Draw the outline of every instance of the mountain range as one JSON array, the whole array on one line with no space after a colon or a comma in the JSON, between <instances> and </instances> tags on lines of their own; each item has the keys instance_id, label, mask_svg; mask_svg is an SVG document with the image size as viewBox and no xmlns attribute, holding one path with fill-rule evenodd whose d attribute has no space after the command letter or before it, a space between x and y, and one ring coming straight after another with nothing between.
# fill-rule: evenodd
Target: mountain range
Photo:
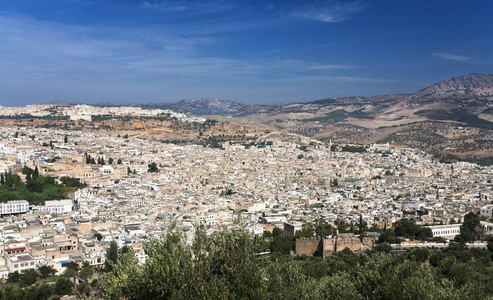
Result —
<instances>
[{"instance_id":1,"label":"mountain range","mask_svg":"<svg viewBox=\"0 0 493 300\"><path fill-rule=\"evenodd\" d=\"M397 145L417 147L435 154L450 155L460 155L470 157L493 157L493 74L471 74L463 76L453 77L431 85L412 94L399 94L365 97L361 96L329 98L309 102L269 105L249 105L232 101L213 99L187 99L182 101L131 105L151 109L167 109L177 112L203 116L221 121L240 123L259 123L270 126L273 130L299 134L323 141L360 144L381 143L391 143ZM111 103L103 103L96 106L119 106Z\"/></svg>"},{"instance_id":2,"label":"mountain range","mask_svg":"<svg viewBox=\"0 0 493 300\"><path fill-rule=\"evenodd\" d=\"M453 77L432 85L413 94L401 94L364 97L348 97L328 98L315 101L290 104L264 105L248 105L232 101L213 99L188 99L176 102L168 102L139 105L145 108L154 108L169 109L174 111L199 115L230 115L235 116L259 113L267 113L274 114L282 112L299 112L304 111L314 113L319 109L329 106L337 106L346 107L351 106L360 107L371 106L378 110L372 110L372 114L387 113L386 108L395 107L418 108L437 103L451 104L447 106L468 107L481 111L484 106L488 106L493 98L493 74L472 74L464 76Z\"/></svg>"}]
</instances>

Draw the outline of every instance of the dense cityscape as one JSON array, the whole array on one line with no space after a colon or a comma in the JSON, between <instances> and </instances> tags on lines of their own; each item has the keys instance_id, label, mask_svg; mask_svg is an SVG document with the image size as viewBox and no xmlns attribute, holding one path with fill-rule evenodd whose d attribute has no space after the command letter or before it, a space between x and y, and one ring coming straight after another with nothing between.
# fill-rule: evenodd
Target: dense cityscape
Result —
<instances>
[{"instance_id":1,"label":"dense cityscape","mask_svg":"<svg viewBox=\"0 0 493 300\"><path fill-rule=\"evenodd\" d=\"M186 243L193 244L199 226L205 227L204 235L211 236L219 232L243 229L255 236L270 236L276 231L295 240L283 250L293 255L329 256L346 248L360 254L372 249L373 245L388 242L395 251L414 248L443 249L459 234L466 215L472 212L481 216L481 234L479 238L463 241L471 247L486 249L487 243L482 239L493 227L488 221L493 217L492 194L493 168L466 162L442 163L423 151L386 144L357 145L327 144L296 135L281 139L273 133L253 139L248 143L234 141L226 142L217 147L195 144L174 144L135 132L106 130L78 130L37 126L13 126L0 128L1 224L2 259L0 263L0 277L5 280L29 270L49 267L55 275L62 275L74 263L99 270L104 269L112 243L121 249L130 249L140 265L147 262L146 244L172 231L182 233ZM6 109L3 116L41 118L52 115L87 121L102 115L114 117L148 115L158 116L162 115L173 116L175 122L205 123L206 119L157 110L137 110L126 107L114 108L95 108L88 106L58 107L48 105ZM387 237L386 233L403 219L430 230L430 234L419 236ZM267 255L276 250L267 248L263 255ZM54 193L49 190L52 186L60 187Z\"/></svg>"},{"instance_id":2,"label":"dense cityscape","mask_svg":"<svg viewBox=\"0 0 493 300\"><path fill-rule=\"evenodd\" d=\"M0 300L52 300L255 299L442 300L493 299L493 84L492 1L293 0L287 1L166 0L0 0L0 295Z\"/></svg>"}]
</instances>

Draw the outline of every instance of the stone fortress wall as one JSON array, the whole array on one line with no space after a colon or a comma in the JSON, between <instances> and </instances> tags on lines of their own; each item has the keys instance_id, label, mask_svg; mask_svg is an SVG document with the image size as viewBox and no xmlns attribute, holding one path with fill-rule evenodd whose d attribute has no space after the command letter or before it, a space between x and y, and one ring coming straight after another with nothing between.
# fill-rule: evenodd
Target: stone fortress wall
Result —
<instances>
[{"instance_id":1,"label":"stone fortress wall","mask_svg":"<svg viewBox=\"0 0 493 300\"><path fill-rule=\"evenodd\" d=\"M334 252L338 252L347 248L356 253L362 253L366 250L371 250L373 245L371 237L364 237L362 241L352 233L344 233L332 238L325 239L323 238L301 238L296 240L296 246L295 250L297 255L307 254L305 255L320 256L324 257L331 256Z\"/></svg>"}]
</instances>

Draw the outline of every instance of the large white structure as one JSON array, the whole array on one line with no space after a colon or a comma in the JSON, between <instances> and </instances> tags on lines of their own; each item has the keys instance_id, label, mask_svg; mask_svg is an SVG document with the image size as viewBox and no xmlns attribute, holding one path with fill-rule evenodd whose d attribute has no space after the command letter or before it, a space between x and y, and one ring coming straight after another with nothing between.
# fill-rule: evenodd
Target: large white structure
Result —
<instances>
[{"instance_id":1,"label":"large white structure","mask_svg":"<svg viewBox=\"0 0 493 300\"><path fill-rule=\"evenodd\" d=\"M36 261L30 254L24 253L25 254L21 254L12 256L7 256L6 261L6 265L10 273L18 272L20 273L25 270L29 269L33 269L37 268Z\"/></svg>"},{"instance_id":2,"label":"large white structure","mask_svg":"<svg viewBox=\"0 0 493 300\"><path fill-rule=\"evenodd\" d=\"M113 167L114 166L109 165L105 165L101 167L100 168L100 174L103 175L109 174L113 174L115 171Z\"/></svg>"},{"instance_id":3,"label":"large white structure","mask_svg":"<svg viewBox=\"0 0 493 300\"><path fill-rule=\"evenodd\" d=\"M390 146L389 143L385 143L387 144L372 144L370 148L370 150L379 151L388 151L390 150Z\"/></svg>"},{"instance_id":4,"label":"large white structure","mask_svg":"<svg viewBox=\"0 0 493 300\"><path fill-rule=\"evenodd\" d=\"M432 230L433 236L434 237L454 238L456 235L460 234L460 230L461 224L450 224L448 225L427 226L425 226Z\"/></svg>"},{"instance_id":5,"label":"large white structure","mask_svg":"<svg viewBox=\"0 0 493 300\"><path fill-rule=\"evenodd\" d=\"M72 212L73 208L73 200L48 200L50 201L45 201L45 205L43 206L39 206L34 208L34 210L38 210L39 212L43 212L47 213L60 215Z\"/></svg>"},{"instance_id":6,"label":"large white structure","mask_svg":"<svg viewBox=\"0 0 493 300\"><path fill-rule=\"evenodd\" d=\"M493 205L488 205L481 207L479 214L483 217L483 216L489 219L493 218Z\"/></svg>"},{"instance_id":7,"label":"large white structure","mask_svg":"<svg viewBox=\"0 0 493 300\"><path fill-rule=\"evenodd\" d=\"M29 205L28 201L24 200L13 200L5 203L0 203L0 214L4 215L7 214L14 214L25 213L29 211Z\"/></svg>"}]
</instances>

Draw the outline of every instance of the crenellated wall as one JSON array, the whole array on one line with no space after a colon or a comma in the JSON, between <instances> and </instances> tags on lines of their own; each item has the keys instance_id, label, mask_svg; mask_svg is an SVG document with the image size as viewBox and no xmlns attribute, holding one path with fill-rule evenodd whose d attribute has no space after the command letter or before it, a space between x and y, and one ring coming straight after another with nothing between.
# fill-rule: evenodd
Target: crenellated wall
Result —
<instances>
[{"instance_id":1,"label":"crenellated wall","mask_svg":"<svg viewBox=\"0 0 493 300\"><path fill-rule=\"evenodd\" d=\"M347 248L356 253L362 253L366 250L371 250L373 245L371 237L364 237L362 241L352 233L345 233L329 239L315 238L301 238L296 240L296 254L300 255L304 254L308 255L321 256L324 258L331 255L335 252L339 252Z\"/></svg>"}]
</instances>

